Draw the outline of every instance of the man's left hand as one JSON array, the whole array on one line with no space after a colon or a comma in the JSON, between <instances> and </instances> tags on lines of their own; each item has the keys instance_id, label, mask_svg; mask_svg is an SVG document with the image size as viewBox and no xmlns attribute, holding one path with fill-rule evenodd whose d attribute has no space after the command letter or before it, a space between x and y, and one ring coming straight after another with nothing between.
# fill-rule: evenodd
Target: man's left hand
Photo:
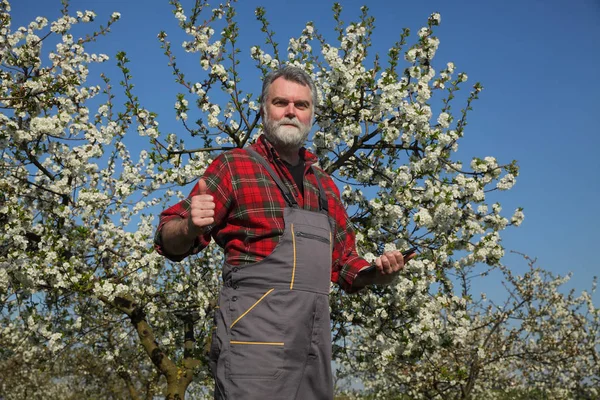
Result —
<instances>
[{"instance_id":1,"label":"man's left hand","mask_svg":"<svg viewBox=\"0 0 600 400\"><path fill-rule=\"evenodd\" d=\"M376 258L375 262L376 268L376 275L374 281L377 284L386 284L392 282L395 278L397 273L403 269L406 262L415 257L417 253L413 253L403 258L402 252L398 250L386 251L382 256Z\"/></svg>"},{"instance_id":2,"label":"man's left hand","mask_svg":"<svg viewBox=\"0 0 600 400\"><path fill-rule=\"evenodd\" d=\"M381 256L376 258L375 263L375 268L365 272L359 273L353 283L353 287L358 290L368 285L376 284L381 285L391 284L397 276L398 272L404 268L405 263L415 257L417 253L411 253L404 258L401 251L395 250L386 252Z\"/></svg>"},{"instance_id":3,"label":"man's left hand","mask_svg":"<svg viewBox=\"0 0 600 400\"><path fill-rule=\"evenodd\" d=\"M403 269L404 265L404 259L401 252L396 250L386 252L381 256L376 258L375 262L378 272L383 275L393 274Z\"/></svg>"}]
</instances>

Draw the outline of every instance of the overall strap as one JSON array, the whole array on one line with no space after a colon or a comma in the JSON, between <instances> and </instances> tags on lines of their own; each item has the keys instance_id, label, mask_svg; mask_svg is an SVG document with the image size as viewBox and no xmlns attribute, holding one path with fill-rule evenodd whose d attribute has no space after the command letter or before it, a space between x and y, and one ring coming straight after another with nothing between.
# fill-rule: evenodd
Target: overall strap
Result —
<instances>
[{"instance_id":1,"label":"overall strap","mask_svg":"<svg viewBox=\"0 0 600 400\"><path fill-rule=\"evenodd\" d=\"M314 167L312 165L311 167L314 175L318 185L319 191L319 200L320 210L328 213L328 203L326 193L318 176Z\"/></svg>"},{"instance_id":2,"label":"overall strap","mask_svg":"<svg viewBox=\"0 0 600 400\"><path fill-rule=\"evenodd\" d=\"M254 150L250 148L246 148L247 153L262 165L263 165L272 178L280 189L284 198L290 207L299 208L296 200L286 185L282 181L265 159L259 154Z\"/></svg>"}]
</instances>

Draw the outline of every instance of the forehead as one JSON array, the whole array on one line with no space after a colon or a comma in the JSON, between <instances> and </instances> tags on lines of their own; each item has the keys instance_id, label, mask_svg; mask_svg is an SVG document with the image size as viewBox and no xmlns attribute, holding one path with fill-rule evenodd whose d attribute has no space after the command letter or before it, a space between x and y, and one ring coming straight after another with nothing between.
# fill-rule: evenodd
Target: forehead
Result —
<instances>
[{"instance_id":1,"label":"forehead","mask_svg":"<svg viewBox=\"0 0 600 400\"><path fill-rule=\"evenodd\" d=\"M287 80L282 77L278 77L270 86L268 95L270 100L277 98L283 98L292 101L302 100L311 103L312 101L312 95L309 87L296 82Z\"/></svg>"}]
</instances>

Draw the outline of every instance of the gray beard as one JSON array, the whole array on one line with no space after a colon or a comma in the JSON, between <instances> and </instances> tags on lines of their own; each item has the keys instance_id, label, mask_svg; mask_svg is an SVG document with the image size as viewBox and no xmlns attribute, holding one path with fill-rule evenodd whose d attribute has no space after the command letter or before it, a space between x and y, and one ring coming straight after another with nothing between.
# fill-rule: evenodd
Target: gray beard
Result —
<instances>
[{"instance_id":1,"label":"gray beard","mask_svg":"<svg viewBox=\"0 0 600 400\"><path fill-rule=\"evenodd\" d=\"M277 149L288 151L297 151L303 146L308 136L312 126L310 125L301 123L298 119L294 119L284 118L278 121L274 121L269 118L267 113L265 112L264 134L270 143ZM293 125L293 127L282 125Z\"/></svg>"}]
</instances>

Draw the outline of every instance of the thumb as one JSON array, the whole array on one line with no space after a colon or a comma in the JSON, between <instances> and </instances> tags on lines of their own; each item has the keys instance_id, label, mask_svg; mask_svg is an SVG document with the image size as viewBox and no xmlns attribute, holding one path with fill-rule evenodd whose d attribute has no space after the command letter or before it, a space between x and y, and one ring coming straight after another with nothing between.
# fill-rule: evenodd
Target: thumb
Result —
<instances>
[{"instance_id":1,"label":"thumb","mask_svg":"<svg viewBox=\"0 0 600 400\"><path fill-rule=\"evenodd\" d=\"M202 178L201 178L198 183L198 190L199 190L198 194L201 195L207 194L207 185L204 179Z\"/></svg>"}]
</instances>

